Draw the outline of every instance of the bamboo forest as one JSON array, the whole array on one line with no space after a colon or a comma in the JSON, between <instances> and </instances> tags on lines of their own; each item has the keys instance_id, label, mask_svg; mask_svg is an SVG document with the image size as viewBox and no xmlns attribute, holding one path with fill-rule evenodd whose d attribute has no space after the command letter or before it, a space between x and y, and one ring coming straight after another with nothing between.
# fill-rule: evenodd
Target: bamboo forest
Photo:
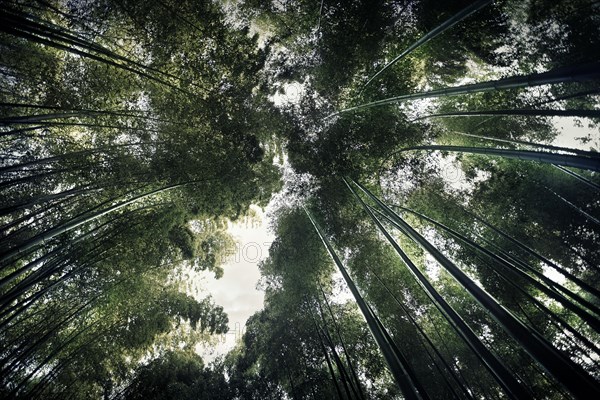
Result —
<instances>
[{"instance_id":1,"label":"bamboo forest","mask_svg":"<svg viewBox=\"0 0 600 400\"><path fill-rule=\"evenodd\" d=\"M0 0L0 399L206 400L245 399L410 399L600 399L600 1L585 0ZM231 265L240 252L240 241L231 229L245 225L256 243L266 231L272 237L261 260L236 272ZM242 290L222 284L227 295L240 299L227 304L214 294L217 283L236 278L245 282ZM260 293L260 303L243 318L235 313L250 292ZM235 324L242 326L229 347L218 350Z\"/></svg>"}]
</instances>

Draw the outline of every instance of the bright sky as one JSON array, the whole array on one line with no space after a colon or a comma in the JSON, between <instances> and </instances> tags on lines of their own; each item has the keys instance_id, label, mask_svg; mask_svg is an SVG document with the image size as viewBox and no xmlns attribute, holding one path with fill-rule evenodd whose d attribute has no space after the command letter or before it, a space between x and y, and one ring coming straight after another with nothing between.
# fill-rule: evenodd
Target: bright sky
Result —
<instances>
[{"instance_id":1,"label":"bright sky","mask_svg":"<svg viewBox=\"0 0 600 400\"><path fill-rule=\"evenodd\" d=\"M269 222L264 212L259 207L252 207L260 219L252 222L245 222L229 223L228 231L233 237L236 242L236 249L234 254L228 262L223 266L224 272L223 277L217 280L211 273L202 275L200 284L205 294L211 294L216 304L222 306L229 317L229 324L230 332L222 337L217 345L208 344L200 348L199 352L207 363L216 357L225 354L234 347L244 331L245 324L248 318L263 307L264 292L256 289L260 276L257 264L268 256L268 250L273 239L273 235L269 233L267 227Z\"/></svg>"},{"instance_id":2,"label":"bright sky","mask_svg":"<svg viewBox=\"0 0 600 400\"><path fill-rule=\"evenodd\" d=\"M575 148L579 148L585 150L589 150L591 146L596 149L600 149L600 131L587 127L587 119L581 119L584 125L581 127L575 125L575 118L560 118L556 117L552 119L554 124L559 130L560 134L554 141L553 144L559 146ZM576 138L589 136L591 137L591 141L587 144L583 144L579 141Z\"/></svg>"},{"instance_id":3,"label":"bright sky","mask_svg":"<svg viewBox=\"0 0 600 400\"><path fill-rule=\"evenodd\" d=\"M299 102L299 101L305 90L303 85L297 82L291 83L285 83L281 85L282 90L283 88L283 93L277 93L270 98L276 106L280 106Z\"/></svg>"}]
</instances>

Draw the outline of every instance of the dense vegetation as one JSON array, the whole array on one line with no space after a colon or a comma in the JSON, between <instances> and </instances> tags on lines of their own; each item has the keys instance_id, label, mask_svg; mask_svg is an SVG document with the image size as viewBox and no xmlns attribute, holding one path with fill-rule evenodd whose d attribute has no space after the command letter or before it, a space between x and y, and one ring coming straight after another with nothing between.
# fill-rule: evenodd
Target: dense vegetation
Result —
<instances>
[{"instance_id":1,"label":"dense vegetation","mask_svg":"<svg viewBox=\"0 0 600 400\"><path fill-rule=\"evenodd\" d=\"M0 398L87 399L295 399L596 398L600 393L600 130L600 3L593 1L513 0L275 1L145 0L3 0L0 17ZM264 207L271 201L275 240L260 267L265 308L249 318L244 336L233 351L206 366L195 347L228 330L228 316L211 298L189 294L184 276L191 271L209 271L219 278L234 246L226 225L247 215L252 204ZM581 126L566 148L556 145L561 122ZM291 87L302 93L298 98L280 95Z\"/></svg>"}]
</instances>

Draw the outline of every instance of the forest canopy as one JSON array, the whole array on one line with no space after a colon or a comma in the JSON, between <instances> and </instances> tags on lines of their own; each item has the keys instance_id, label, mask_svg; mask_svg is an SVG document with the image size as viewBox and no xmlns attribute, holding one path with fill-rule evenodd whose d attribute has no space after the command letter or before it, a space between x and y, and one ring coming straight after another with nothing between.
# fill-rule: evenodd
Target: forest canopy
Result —
<instances>
[{"instance_id":1,"label":"forest canopy","mask_svg":"<svg viewBox=\"0 0 600 400\"><path fill-rule=\"evenodd\" d=\"M312 0L0 0L0 399L535 399L600 398L600 3L595 1L515 0ZM205 272L221 278L236 246L227 226L253 216L252 207L267 208L274 240L259 267L265 306L249 318L243 335L233 350L209 363L196 350L230 329L227 313L208 293L191 293L186 277Z\"/></svg>"}]
</instances>

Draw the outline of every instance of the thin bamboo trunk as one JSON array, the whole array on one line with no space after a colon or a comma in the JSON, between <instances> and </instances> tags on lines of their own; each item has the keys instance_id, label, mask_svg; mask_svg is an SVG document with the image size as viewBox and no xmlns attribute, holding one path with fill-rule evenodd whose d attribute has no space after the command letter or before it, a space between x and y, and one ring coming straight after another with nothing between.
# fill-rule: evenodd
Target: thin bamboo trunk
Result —
<instances>
[{"instance_id":1,"label":"thin bamboo trunk","mask_svg":"<svg viewBox=\"0 0 600 400\"><path fill-rule=\"evenodd\" d=\"M404 359L400 359L393 351L374 315L371 312L348 273L319 226L308 211L305 211L318 234L344 278L358 305L363 315L367 321L368 326L382 352L391 372L406 398L409 400L417 400L423 397L418 393L415 385L410 378L411 374L407 373L411 366L407 365Z\"/></svg>"},{"instance_id":2,"label":"thin bamboo trunk","mask_svg":"<svg viewBox=\"0 0 600 400\"><path fill-rule=\"evenodd\" d=\"M333 361L337 369L342 382L342 385L348 399L354 399L353 395L354 389L350 382L349 376L335 348L335 344L333 343L332 339L327 330L326 325L324 325L326 328L320 327L322 335L325 339L325 341L331 350Z\"/></svg>"},{"instance_id":3,"label":"thin bamboo trunk","mask_svg":"<svg viewBox=\"0 0 600 400\"><path fill-rule=\"evenodd\" d=\"M150 73L157 73L169 78L180 79L175 76L126 58L97 45L85 41L64 32L62 28L56 29L33 21L19 14L23 14L22 12L6 9L0 17L0 30L13 35L18 36L40 43L63 50L132 72L140 76L154 81L177 90L187 93L186 91L162 79L151 75ZM100 54L107 57L107 59L92 53L90 51ZM123 61L127 64L121 64L114 61L115 60ZM77 49L74 46L87 50L85 51Z\"/></svg>"},{"instance_id":4,"label":"thin bamboo trunk","mask_svg":"<svg viewBox=\"0 0 600 400\"><path fill-rule=\"evenodd\" d=\"M320 328L317 323L315 317L311 314L316 332L319 339L320 345L326 361L330 375L335 387L337 395L339 400L343 400L343 396L336 377L334 369L324 343L323 338L320 332Z\"/></svg>"},{"instance_id":5,"label":"thin bamboo trunk","mask_svg":"<svg viewBox=\"0 0 600 400\"><path fill-rule=\"evenodd\" d=\"M35 123L45 122L49 120L60 119L65 119L84 116L86 114L75 112L63 113L50 113L46 114L26 115L11 116L2 118L0 118L0 126L9 126L19 124L30 124Z\"/></svg>"},{"instance_id":6,"label":"thin bamboo trunk","mask_svg":"<svg viewBox=\"0 0 600 400\"><path fill-rule=\"evenodd\" d=\"M360 184L355 184L376 203L388 217L398 223L403 228L403 232L435 258L493 317L513 339L517 340L530 355L573 394L582 397L586 397L593 393L596 396L600 397L600 387L594 379L579 365L572 361L545 339L531 330L501 305L491 296L483 290L429 242L370 192Z\"/></svg>"},{"instance_id":7,"label":"thin bamboo trunk","mask_svg":"<svg viewBox=\"0 0 600 400\"><path fill-rule=\"evenodd\" d=\"M370 78L368 80L361 89L361 92L374 80L385 71L411 52L422 45L432 40L436 37L455 26L457 24L491 3L494 0L478 0L460 11L426 34L411 45L382 68Z\"/></svg>"},{"instance_id":8,"label":"thin bamboo trunk","mask_svg":"<svg viewBox=\"0 0 600 400\"><path fill-rule=\"evenodd\" d=\"M22 267L12 272L8 275L0 279L0 290L6 285L23 274L31 270L42 263L50 259L64 250L65 249L60 247L43 255L37 259L31 261ZM101 224L80 236L72 240L68 245L72 246L86 239L91 236L96 232L111 223L120 218L119 216ZM3 293L2 296L4 296L8 293ZM72 247L70 253L72 252Z\"/></svg>"},{"instance_id":9,"label":"thin bamboo trunk","mask_svg":"<svg viewBox=\"0 0 600 400\"><path fill-rule=\"evenodd\" d=\"M12 9L5 10L7 19L12 21L19 28L47 38L62 42L104 55L109 59L121 61L133 66L149 72L158 74L175 80L181 82L181 77L168 73L129 58L125 57L98 44L81 37L73 33L62 27L23 11ZM200 89L205 89L194 83L192 85Z\"/></svg>"},{"instance_id":10,"label":"thin bamboo trunk","mask_svg":"<svg viewBox=\"0 0 600 400\"><path fill-rule=\"evenodd\" d=\"M483 92L499 90L512 89L537 86L551 84L571 82L583 82L600 78L600 63L596 62L579 66L561 67L547 72L522 76L516 76L497 80L454 87L438 89L429 91L397 96L363 104L341 110L327 117L327 118L339 115L344 113L402 102L408 100L413 100Z\"/></svg>"},{"instance_id":11,"label":"thin bamboo trunk","mask_svg":"<svg viewBox=\"0 0 600 400\"><path fill-rule=\"evenodd\" d=\"M497 156L514 159L540 162L596 171L600 171L600 159L597 154L590 152L588 156L564 154L546 152L483 147L454 146L442 145L426 145L422 146L415 146L402 149L390 154L388 158L394 155L402 152L416 150L457 152L461 153L480 154L490 156Z\"/></svg>"},{"instance_id":12,"label":"thin bamboo trunk","mask_svg":"<svg viewBox=\"0 0 600 400\"><path fill-rule=\"evenodd\" d=\"M0 132L0 137L8 136L18 134L25 132L33 131L41 129L47 127L44 125L40 125L36 126L27 128L23 128L15 129L10 131Z\"/></svg>"},{"instance_id":13,"label":"thin bamboo trunk","mask_svg":"<svg viewBox=\"0 0 600 400\"><path fill-rule=\"evenodd\" d=\"M542 186L547 190L559 199L569 207L582 216L587 220L599 226L600 226L600 220L579 207L556 192L546 186Z\"/></svg>"},{"instance_id":14,"label":"thin bamboo trunk","mask_svg":"<svg viewBox=\"0 0 600 400\"><path fill-rule=\"evenodd\" d=\"M15 370L17 366L25 361L27 357L43 344L49 340L56 331L66 323L83 311L88 306L91 304L93 299L92 299L80 306L74 311L61 320L42 336L29 345L29 343L25 343L24 351L17 355L13 350L13 355L14 359L8 364L3 366L0 370L0 376L6 376Z\"/></svg>"},{"instance_id":15,"label":"thin bamboo trunk","mask_svg":"<svg viewBox=\"0 0 600 400\"><path fill-rule=\"evenodd\" d=\"M554 167L567 174L582 182L586 185L596 190L600 190L600 185L597 184L584 177L583 176L572 171L559 165L553 165Z\"/></svg>"},{"instance_id":16,"label":"thin bamboo trunk","mask_svg":"<svg viewBox=\"0 0 600 400\"><path fill-rule=\"evenodd\" d=\"M506 258L498 255L477 244L477 243L451 228L422 214L407 208L396 206L398 208L410 212L442 229L465 243L477 251L486 255L513 272L567 308L574 312L597 330L600 329L600 320L586 311L578 307L558 292L559 291L565 293L574 300L579 302L600 315L600 311L596 306L572 291L557 283L537 271L527 264L505 253ZM596 296L600 299L600 293L594 288L567 272L566 276L585 290ZM549 287L546 287L518 268L517 265L520 265L544 282Z\"/></svg>"},{"instance_id":17,"label":"thin bamboo trunk","mask_svg":"<svg viewBox=\"0 0 600 400\"><path fill-rule=\"evenodd\" d=\"M87 116L95 116L102 115L133 118L149 120L183 126L187 126L186 124L179 122L162 119L150 116L150 112L141 110L97 110L82 108L71 108L25 103L18 103L0 102L0 108L7 108L32 109L50 110L54 110L81 114ZM141 114L136 114L131 112L138 112Z\"/></svg>"},{"instance_id":18,"label":"thin bamboo trunk","mask_svg":"<svg viewBox=\"0 0 600 400\"><path fill-rule=\"evenodd\" d=\"M573 148L568 148L564 147L545 144L537 143L515 139L505 139L488 136L478 135L465 133L463 132L454 131L452 132L463 136L475 138L485 140L489 140L498 142L507 143L518 145L523 145L546 149L548 150L565 152L569 153L582 155L588 157L593 157L600 158L600 153Z\"/></svg>"},{"instance_id":19,"label":"thin bamboo trunk","mask_svg":"<svg viewBox=\"0 0 600 400\"><path fill-rule=\"evenodd\" d=\"M70 158L85 155L91 155L101 153L105 153L110 154L109 150L131 147L147 144L155 144L151 142L141 142L139 143L133 143L114 145L106 146L71 152L59 155L11 165L10 166L0 167L0 174L22 170L26 167L37 165L43 165Z\"/></svg>"},{"instance_id":20,"label":"thin bamboo trunk","mask_svg":"<svg viewBox=\"0 0 600 400\"><path fill-rule=\"evenodd\" d=\"M50 201L63 199L63 198L85 193L101 190L100 188L95 188L90 186L86 187L78 187L60 192L58 193L54 193L41 196L36 196L31 198L26 202L9 206L10 207L6 207L0 208L0 216L5 216L24 209L30 209L35 206L41 204L46 203Z\"/></svg>"},{"instance_id":21,"label":"thin bamboo trunk","mask_svg":"<svg viewBox=\"0 0 600 400\"><path fill-rule=\"evenodd\" d=\"M423 329L412 316L406 307L397 297L375 271L370 271L375 277L381 286L382 285L387 292L408 318L412 325L417 329L421 336L425 348L431 360L436 366L446 382L453 395L457 398L459 397L441 369L436 363L434 358L427 349L427 345L429 345L435 354L442 363L445 369L451 376L456 384L462 391L464 396L470 399L474 399L467 389L462 383L452 368L447 362L435 345Z\"/></svg>"},{"instance_id":22,"label":"thin bamboo trunk","mask_svg":"<svg viewBox=\"0 0 600 400\"><path fill-rule=\"evenodd\" d=\"M529 399L529 394L521 384L517 381L508 368L499 358L486 347L472 330L431 284L428 280L401 248L369 208L353 189L348 182L344 180L347 186L354 196L401 258L429 298L459 335L472 350L500 385L512 399Z\"/></svg>"},{"instance_id":23,"label":"thin bamboo trunk","mask_svg":"<svg viewBox=\"0 0 600 400\"><path fill-rule=\"evenodd\" d=\"M73 342L81 335L98 323L102 320L97 320L90 324L84 328L71 334L59 347L55 349L42 360L36 367L31 369L31 370L9 394L9 397L18 393L23 387L39 370L47 365L51 361L67 346Z\"/></svg>"},{"instance_id":24,"label":"thin bamboo trunk","mask_svg":"<svg viewBox=\"0 0 600 400\"><path fill-rule=\"evenodd\" d=\"M113 206L103 210L95 212L88 216L74 219L70 222L52 228L43 233L39 234L13 249L9 251L0 257L0 264L4 263L16 256L38 246L55 237L61 234L72 230L86 223L90 222L110 213L114 212L135 202L156 194L194 183L197 183L201 181L192 181L184 183L175 184L164 187L136 196L131 199L121 202Z\"/></svg>"},{"instance_id":25,"label":"thin bamboo trunk","mask_svg":"<svg viewBox=\"0 0 600 400\"><path fill-rule=\"evenodd\" d=\"M335 347L335 344L329 330L323 309L318 298L315 299L315 300L318 307L320 316L323 323L323 330L324 336L331 349L332 353L343 383L345 387L346 392L349 398L359 398L359 393L356 388L351 377L350 373L348 373L347 369L337 351ZM351 391L353 395L350 394Z\"/></svg>"},{"instance_id":26,"label":"thin bamboo trunk","mask_svg":"<svg viewBox=\"0 0 600 400\"><path fill-rule=\"evenodd\" d=\"M481 217L472 212L462 208L463 211L502 237L508 240L519 248L542 262L553 269L571 280L587 291L599 297L600 293L596 289L576 277L564 268L558 265L536 251L493 225ZM513 260L527 268L531 268L530 266L517 260L510 254L505 252L505 254Z\"/></svg>"},{"instance_id":27,"label":"thin bamboo trunk","mask_svg":"<svg viewBox=\"0 0 600 400\"><path fill-rule=\"evenodd\" d=\"M548 316L550 317L551 321L562 326L561 331L566 330L586 345L590 349L599 355L600 355L600 349L593 343L583 335L570 324L562 318L555 312L551 310L539 300L530 294L512 279L514 275L512 277L507 275L506 272L490 267L493 272L529 300L533 304Z\"/></svg>"},{"instance_id":28,"label":"thin bamboo trunk","mask_svg":"<svg viewBox=\"0 0 600 400\"><path fill-rule=\"evenodd\" d=\"M547 316L550 318L549 322L553 324L563 335L565 330L583 343L588 347L588 353L589 349L600 356L600 349L593 343L553 311L546 306L539 300L530 294L514 281L514 276L509 276L507 273L489 266L490 269L501 279L516 290ZM484 261L481 261L486 265L488 264ZM482 258L476 257L480 260Z\"/></svg>"},{"instance_id":29,"label":"thin bamboo trunk","mask_svg":"<svg viewBox=\"0 0 600 400\"><path fill-rule=\"evenodd\" d=\"M348 365L356 388L359 393L358 394L359 398L365 399L365 397L361 384L360 380L356 371L353 365L353 363L339 327L332 309L328 301L323 289L320 285L319 288L335 328L335 330L339 339Z\"/></svg>"},{"instance_id":30,"label":"thin bamboo trunk","mask_svg":"<svg viewBox=\"0 0 600 400\"><path fill-rule=\"evenodd\" d=\"M422 120L432 118L444 118L482 116L529 116L570 117L593 118L600 118L600 110L586 110L580 109L558 110L540 109L536 110L532 109L507 109L503 110L492 110L470 111L461 111L431 114L415 118L414 121Z\"/></svg>"}]
</instances>

